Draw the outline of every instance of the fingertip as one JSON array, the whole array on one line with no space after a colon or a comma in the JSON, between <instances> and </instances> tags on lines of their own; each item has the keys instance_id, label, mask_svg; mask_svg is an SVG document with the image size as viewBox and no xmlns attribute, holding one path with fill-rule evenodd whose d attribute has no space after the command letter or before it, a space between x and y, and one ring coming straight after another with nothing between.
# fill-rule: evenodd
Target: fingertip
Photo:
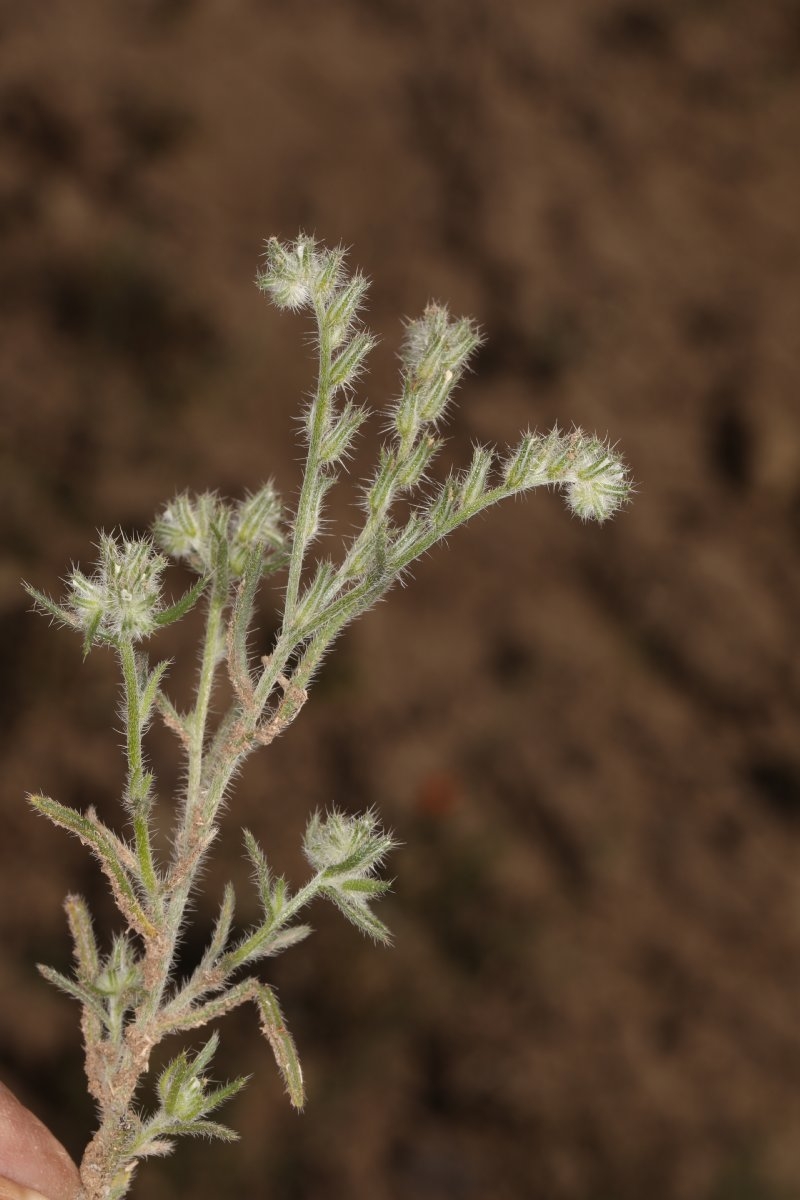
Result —
<instances>
[{"instance_id":1,"label":"fingertip","mask_svg":"<svg viewBox=\"0 0 800 1200\"><path fill-rule=\"evenodd\" d=\"M40 1192L21 1185L3 1176L0 1176L0 1200L48 1200Z\"/></svg>"},{"instance_id":2,"label":"fingertip","mask_svg":"<svg viewBox=\"0 0 800 1200\"><path fill-rule=\"evenodd\" d=\"M7 1087L0 1082L0 1200L74 1200L80 1189L80 1178L77 1168L65 1149L47 1128L29 1109L25 1108Z\"/></svg>"}]
</instances>

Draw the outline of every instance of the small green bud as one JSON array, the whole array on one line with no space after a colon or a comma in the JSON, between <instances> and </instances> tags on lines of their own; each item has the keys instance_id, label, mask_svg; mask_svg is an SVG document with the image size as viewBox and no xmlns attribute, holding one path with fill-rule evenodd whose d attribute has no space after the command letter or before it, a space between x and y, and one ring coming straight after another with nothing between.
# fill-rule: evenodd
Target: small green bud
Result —
<instances>
[{"instance_id":1,"label":"small green bud","mask_svg":"<svg viewBox=\"0 0 800 1200\"><path fill-rule=\"evenodd\" d=\"M380 451L379 466L374 479L366 494L367 503L369 512L373 518L378 518L385 514L392 502L397 486L397 475L398 465L395 453L383 446Z\"/></svg>"},{"instance_id":2,"label":"small green bud","mask_svg":"<svg viewBox=\"0 0 800 1200\"><path fill-rule=\"evenodd\" d=\"M268 293L277 307L295 310L308 306L312 299L312 286L317 270L316 242L302 233L293 244L284 245L275 238L270 238L265 251L266 267L257 277L257 286Z\"/></svg>"},{"instance_id":3,"label":"small green bud","mask_svg":"<svg viewBox=\"0 0 800 1200\"><path fill-rule=\"evenodd\" d=\"M407 376L404 380L403 392L394 413L394 425L402 444L407 445L411 444L417 435L421 420L419 411L418 394L410 380Z\"/></svg>"},{"instance_id":4,"label":"small green bud","mask_svg":"<svg viewBox=\"0 0 800 1200\"><path fill-rule=\"evenodd\" d=\"M183 492L171 502L157 519L154 525L154 534L162 549L173 558L185 560L197 573L208 574L217 565L220 540L225 538L231 517L230 508L213 492L206 492L195 496Z\"/></svg>"},{"instance_id":5,"label":"small green bud","mask_svg":"<svg viewBox=\"0 0 800 1200\"><path fill-rule=\"evenodd\" d=\"M312 487L309 492L308 505L304 513L298 512L295 531L295 537L301 539L303 545L307 545L315 538L319 531L322 523L322 512L324 500L327 493L336 481L336 475L332 473L323 473L322 468L312 483Z\"/></svg>"},{"instance_id":6,"label":"small green bud","mask_svg":"<svg viewBox=\"0 0 800 1200\"><path fill-rule=\"evenodd\" d=\"M320 441L320 462L326 465L338 463L347 456L354 438L359 429L368 416L366 409L349 401L343 407L340 414L334 419Z\"/></svg>"},{"instance_id":7,"label":"small green bud","mask_svg":"<svg viewBox=\"0 0 800 1200\"><path fill-rule=\"evenodd\" d=\"M350 875L362 877L372 874L381 864L385 856L396 844L392 835L384 832L375 813L368 811L358 816L351 816L335 809L324 817L318 812L311 817L304 837L304 851L311 866L331 876Z\"/></svg>"},{"instance_id":8,"label":"small green bud","mask_svg":"<svg viewBox=\"0 0 800 1200\"><path fill-rule=\"evenodd\" d=\"M449 370L456 374L465 368L472 353L480 346L482 339L477 326L468 318L451 320L447 307L431 303L425 309L422 317L408 322L406 329L406 338L401 357L407 369L422 381L438 376Z\"/></svg>"},{"instance_id":9,"label":"small green bud","mask_svg":"<svg viewBox=\"0 0 800 1200\"><path fill-rule=\"evenodd\" d=\"M482 498L486 490L487 479L493 463L493 456L491 451L481 446L475 446L472 462L462 481L459 496L459 504L461 508L467 509Z\"/></svg>"},{"instance_id":10,"label":"small green bud","mask_svg":"<svg viewBox=\"0 0 800 1200\"><path fill-rule=\"evenodd\" d=\"M376 339L366 331L358 332L345 344L331 363L329 382L330 387L334 391L344 387L349 387L353 385L362 371L366 357L374 347L376 343Z\"/></svg>"},{"instance_id":11,"label":"small green bud","mask_svg":"<svg viewBox=\"0 0 800 1200\"><path fill-rule=\"evenodd\" d=\"M315 243L310 242L311 254L309 260L309 285L316 303L325 304L340 288L344 274L346 251L341 245L331 250L324 250L317 252Z\"/></svg>"},{"instance_id":12,"label":"small green bud","mask_svg":"<svg viewBox=\"0 0 800 1200\"><path fill-rule=\"evenodd\" d=\"M398 464L397 477L398 484L405 489L413 488L421 482L432 459L441 445L440 441L427 434L423 435L405 459Z\"/></svg>"},{"instance_id":13,"label":"small green bud","mask_svg":"<svg viewBox=\"0 0 800 1200\"><path fill-rule=\"evenodd\" d=\"M272 483L268 482L258 492L248 495L236 508L233 515L233 527L230 543L229 563L232 577L239 578L243 572L249 553L258 547L283 548L285 537L280 527L281 503Z\"/></svg>"},{"instance_id":14,"label":"small green bud","mask_svg":"<svg viewBox=\"0 0 800 1200\"><path fill-rule=\"evenodd\" d=\"M391 557L393 562L401 564L397 569L401 570L409 556L416 557L416 549L426 532L426 525L419 513L412 513L404 526L394 534L391 546Z\"/></svg>"},{"instance_id":15,"label":"small green bud","mask_svg":"<svg viewBox=\"0 0 800 1200\"><path fill-rule=\"evenodd\" d=\"M131 993L137 991L140 985L141 973L130 941L125 936L115 937L111 953L98 974L95 983L96 989L105 995L122 999L129 997Z\"/></svg>"},{"instance_id":16,"label":"small green bud","mask_svg":"<svg viewBox=\"0 0 800 1200\"><path fill-rule=\"evenodd\" d=\"M334 350L342 344L356 321L369 285L367 278L358 271L346 284L337 291L326 308L325 319L331 346Z\"/></svg>"},{"instance_id":17,"label":"small green bud","mask_svg":"<svg viewBox=\"0 0 800 1200\"><path fill-rule=\"evenodd\" d=\"M603 522L613 515L629 498L632 488L626 464L600 439L580 437L574 461L570 465L566 494L568 506L583 520L592 519Z\"/></svg>"},{"instance_id":18,"label":"small green bud","mask_svg":"<svg viewBox=\"0 0 800 1200\"><path fill-rule=\"evenodd\" d=\"M452 473L440 487L436 495L427 510L428 519L433 530L443 532L447 524L458 511L460 490L458 478Z\"/></svg>"},{"instance_id":19,"label":"small green bud","mask_svg":"<svg viewBox=\"0 0 800 1200\"><path fill-rule=\"evenodd\" d=\"M382 830L373 811L353 818L335 810L323 818L318 812L310 819L305 836L304 849L308 860L321 875L322 890L349 920L366 935L387 945L391 940L390 932L371 910L370 903L385 893L391 885L374 877L385 856L396 844L392 835Z\"/></svg>"},{"instance_id":20,"label":"small green bud","mask_svg":"<svg viewBox=\"0 0 800 1200\"><path fill-rule=\"evenodd\" d=\"M407 324L405 342L401 355L407 374L404 395L396 411L395 420L401 438L412 411L424 422L435 422L443 416L448 399L467 366L469 359L482 340L477 326L467 318L452 321L446 307L430 303L422 317Z\"/></svg>"},{"instance_id":21,"label":"small green bud","mask_svg":"<svg viewBox=\"0 0 800 1200\"><path fill-rule=\"evenodd\" d=\"M314 577L299 600L293 615L293 627L302 632L312 625L315 617L322 612L334 595L337 587L337 571L333 563L327 559L319 563Z\"/></svg>"}]
</instances>

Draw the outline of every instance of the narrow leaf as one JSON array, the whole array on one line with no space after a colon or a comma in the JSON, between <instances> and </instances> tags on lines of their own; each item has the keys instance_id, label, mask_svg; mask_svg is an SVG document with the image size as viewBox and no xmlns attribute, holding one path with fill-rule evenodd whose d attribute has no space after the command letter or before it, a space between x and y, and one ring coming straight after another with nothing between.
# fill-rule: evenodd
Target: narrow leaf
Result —
<instances>
[{"instance_id":1,"label":"narrow leaf","mask_svg":"<svg viewBox=\"0 0 800 1200\"><path fill-rule=\"evenodd\" d=\"M337 569L330 560L324 560L318 563L315 575L301 596L294 612L293 623L297 630L305 635L314 624L316 619L337 592Z\"/></svg>"},{"instance_id":2,"label":"narrow leaf","mask_svg":"<svg viewBox=\"0 0 800 1200\"><path fill-rule=\"evenodd\" d=\"M264 554L262 547L257 547L248 554L237 591L230 619L228 631L228 665L231 681L239 694L248 694L252 689L248 657L247 640L254 609L255 598L258 586L263 574Z\"/></svg>"},{"instance_id":3,"label":"narrow leaf","mask_svg":"<svg viewBox=\"0 0 800 1200\"><path fill-rule=\"evenodd\" d=\"M158 1138L146 1143L141 1149L136 1149L136 1158L159 1157L163 1157L167 1156L173 1152L176 1144L168 1139Z\"/></svg>"},{"instance_id":4,"label":"narrow leaf","mask_svg":"<svg viewBox=\"0 0 800 1200\"><path fill-rule=\"evenodd\" d=\"M165 1025L165 1032L176 1032L199 1028L211 1021L228 1013L241 1004L253 999L259 986L258 981L249 978L230 988L222 994L192 1008L187 1013L171 1017L169 1023Z\"/></svg>"},{"instance_id":5,"label":"narrow leaf","mask_svg":"<svg viewBox=\"0 0 800 1200\"><path fill-rule=\"evenodd\" d=\"M164 722L179 738L186 746L191 738L185 715L179 713L167 696L163 691L158 691L155 701Z\"/></svg>"},{"instance_id":6,"label":"narrow leaf","mask_svg":"<svg viewBox=\"0 0 800 1200\"><path fill-rule=\"evenodd\" d=\"M48 615L61 624L73 628L81 628L80 623L74 614L28 583L23 581L22 586L31 597L36 608L44 615Z\"/></svg>"},{"instance_id":7,"label":"narrow leaf","mask_svg":"<svg viewBox=\"0 0 800 1200\"><path fill-rule=\"evenodd\" d=\"M325 889L325 893L331 898L343 914L349 920L363 933L379 943L390 945L392 940L391 932L386 925L375 916L365 903L361 902L342 893L339 888L330 886Z\"/></svg>"},{"instance_id":8,"label":"narrow leaf","mask_svg":"<svg viewBox=\"0 0 800 1200\"><path fill-rule=\"evenodd\" d=\"M162 1106L167 1113L171 1112L190 1074L190 1066L185 1052L181 1052L166 1066L159 1076L156 1087L157 1093Z\"/></svg>"},{"instance_id":9,"label":"narrow leaf","mask_svg":"<svg viewBox=\"0 0 800 1200\"><path fill-rule=\"evenodd\" d=\"M473 453L473 457L470 467L463 477L459 498L461 508L468 509L482 498L486 490L487 479L493 463L493 456L491 451L481 446L476 446Z\"/></svg>"},{"instance_id":10,"label":"narrow leaf","mask_svg":"<svg viewBox=\"0 0 800 1200\"><path fill-rule=\"evenodd\" d=\"M179 600L169 607L163 610L156 618L156 624L160 627L170 625L185 616L194 606L207 586L210 577L206 575L201 577Z\"/></svg>"},{"instance_id":11,"label":"narrow leaf","mask_svg":"<svg viewBox=\"0 0 800 1200\"><path fill-rule=\"evenodd\" d=\"M302 1109L305 1101L303 1077L294 1042L284 1023L283 1018L276 996L268 986L262 985L257 992L256 1001L261 1020L261 1028L269 1042L292 1104L296 1109Z\"/></svg>"},{"instance_id":12,"label":"narrow leaf","mask_svg":"<svg viewBox=\"0 0 800 1200\"><path fill-rule=\"evenodd\" d=\"M156 665L147 678L140 696L140 721L143 729L148 723L153 706L158 696L161 683L170 665L170 660L164 660Z\"/></svg>"},{"instance_id":13,"label":"narrow leaf","mask_svg":"<svg viewBox=\"0 0 800 1200\"><path fill-rule=\"evenodd\" d=\"M96 639L103 619L104 613L102 609L98 609L91 619L86 627L83 642L82 651L84 660L87 657Z\"/></svg>"},{"instance_id":14,"label":"narrow leaf","mask_svg":"<svg viewBox=\"0 0 800 1200\"><path fill-rule=\"evenodd\" d=\"M225 949L232 925L235 906L235 893L232 883L226 883L224 890L223 898L213 934L202 960L200 967L204 965L213 966Z\"/></svg>"},{"instance_id":15,"label":"narrow leaf","mask_svg":"<svg viewBox=\"0 0 800 1200\"><path fill-rule=\"evenodd\" d=\"M391 890L392 882L368 877L366 878L353 878L343 880L336 885L339 890L348 893L354 893L368 899L379 898Z\"/></svg>"},{"instance_id":16,"label":"narrow leaf","mask_svg":"<svg viewBox=\"0 0 800 1200\"><path fill-rule=\"evenodd\" d=\"M334 390L353 383L362 370L365 358L375 346L375 339L367 331L359 331L346 343L331 363L328 384Z\"/></svg>"},{"instance_id":17,"label":"narrow leaf","mask_svg":"<svg viewBox=\"0 0 800 1200\"><path fill-rule=\"evenodd\" d=\"M59 826L74 834L94 852L108 878L121 912L139 932L146 936L156 936L157 929L142 908L127 870L123 865L122 859L127 850L117 837L97 819L91 819L78 811L42 795L30 796L30 801L34 808Z\"/></svg>"},{"instance_id":18,"label":"narrow leaf","mask_svg":"<svg viewBox=\"0 0 800 1200\"><path fill-rule=\"evenodd\" d=\"M272 935L268 940L264 950L264 957L273 957L292 946L302 941L311 934L312 928L306 924L300 924L280 931Z\"/></svg>"},{"instance_id":19,"label":"narrow leaf","mask_svg":"<svg viewBox=\"0 0 800 1200\"><path fill-rule=\"evenodd\" d=\"M81 982L86 983L95 979L99 970L99 953L87 904L81 896L71 894L67 896L64 905L73 942L75 958Z\"/></svg>"},{"instance_id":20,"label":"narrow leaf","mask_svg":"<svg viewBox=\"0 0 800 1200\"><path fill-rule=\"evenodd\" d=\"M324 434L320 444L320 460L326 464L333 464L342 460L347 456L354 437L368 415L367 410L349 401L343 406L341 413Z\"/></svg>"},{"instance_id":21,"label":"narrow leaf","mask_svg":"<svg viewBox=\"0 0 800 1200\"><path fill-rule=\"evenodd\" d=\"M207 1114L214 1111L244 1088L249 1081L250 1076L242 1076L205 1093L203 1105L203 1113Z\"/></svg>"},{"instance_id":22,"label":"narrow leaf","mask_svg":"<svg viewBox=\"0 0 800 1200\"><path fill-rule=\"evenodd\" d=\"M202 1120L197 1120L189 1124L180 1127L178 1132L190 1136L199 1136L218 1139L230 1143L238 1141L240 1135L229 1127L217 1122Z\"/></svg>"},{"instance_id":23,"label":"narrow leaf","mask_svg":"<svg viewBox=\"0 0 800 1200\"><path fill-rule=\"evenodd\" d=\"M200 1049L191 1063L191 1069L192 1073L195 1077L199 1077L202 1072L210 1063L219 1046L219 1033L215 1030L211 1035L207 1042Z\"/></svg>"},{"instance_id":24,"label":"narrow leaf","mask_svg":"<svg viewBox=\"0 0 800 1200\"><path fill-rule=\"evenodd\" d=\"M269 913L271 906L270 896L271 890L271 874L264 853L253 835L248 829L244 829L243 834L246 850L254 869L257 887L264 909Z\"/></svg>"},{"instance_id":25,"label":"narrow leaf","mask_svg":"<svg viewBox=\"0 0 800 1200\"><path fill-rule=\"evenodd\" d=\"M77 1000L88 1009L105 1024L107 1025L108 1015L99 997L86 987L77 981L65 976L53 968L43 964L37 964L37 968L43 977L70 997Z\"/></svg>"}]
</instances>

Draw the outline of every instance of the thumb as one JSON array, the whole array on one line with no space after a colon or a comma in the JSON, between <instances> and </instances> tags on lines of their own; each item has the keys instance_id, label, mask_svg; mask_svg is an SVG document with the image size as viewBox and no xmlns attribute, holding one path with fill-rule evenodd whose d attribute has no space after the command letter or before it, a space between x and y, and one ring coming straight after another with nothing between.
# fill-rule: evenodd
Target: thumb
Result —
<instances>
[{"instance_id":1,"label":"thumb","mask_svg":"<svg viewBox=\"0 0 800 1200\"><path fill-rule=\"evenodd\" d=\"M80 1189L80 1180L77 1168L63 1147L35 1115L21 1104L9 1090L0 1082L0 1200L74 1200Z\"/></svg>"}]
</instances>

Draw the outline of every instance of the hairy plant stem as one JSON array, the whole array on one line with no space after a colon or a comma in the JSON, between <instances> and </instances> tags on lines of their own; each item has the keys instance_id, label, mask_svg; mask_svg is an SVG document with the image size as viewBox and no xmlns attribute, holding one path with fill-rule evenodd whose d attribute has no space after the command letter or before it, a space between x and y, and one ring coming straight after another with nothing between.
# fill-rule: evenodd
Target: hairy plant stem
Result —
<instances>
[{"instance_id":1,"label":"hairy plant stem","mask_svg":"<svg viewBox=\"0 0 800 1200\"><path fill-rule=\"evenodd\" d=\"M295 520L295 535L292 543L285 599L283 626L284 633L289 629L295 611L306 550L315 532L315 508L318 502L318 491L321 475L320 451L323 438L329 423L332 398L331 380L332 349L330 328L324 318L323 303L319 301L314 305L319 337L319 365L317 387L309 417L309 438L306 464Z\"/></svg>"},{"instance_id":2,"label":"hairy plant stem","mask_svg":"<svg viewBox=\"0 0 800 1200\"><path fill-rule=\"evenodd\" d=\"M140 705L141 699L136 658L133 642L130 638L123 638L120 644L119 651L123 677L127 715L128 801L132 812L136 853L144 886L151 900L157 900L159 887L154 865L149 820L149 784L145 775L142 745L143 725Z\"/></svg>"},{"instance_id":3,"label":"hairy plant stem","mask_svg":"<svg viewBox=\"0 0 800 1200\"><path fill-rule=\"evenodd\" d=\"M277 712L285 705L280 724L288 723L295 680L286 681L283 674L297 644L293 635L281 635L265 664L248 707L239 706L224 743L207 749L206 728L219 657L227 595L215 584L209 599L195 707L188 716L188 771L182 820L168 876L159 882L153 863L150 832L146 814L137 815L145 777L142 745L141 694L133 643L124 641L120 649L128 722L127 746L130 802L133 808L137 858L143 884L159 917L156 936L146 939L143 960L144 995L113 1048L107 1042L103 1055L94 1054L93 1067L101 1076L93 1090L101 1104L102 1120L80 1164L83 1187L79 1200L115 1200L126 1193L131 1173L124 1169L130 1150L132 1100L149 1065L151 1049L167 1034L195 1027L189 1010L172 1014L164 1000L192 889L214 833L214 823L231 780L244 758L258 743L258 722L279 680L287 684ZM284 914L287 921L319 892L320 880L316 876L294 895ZM233 994L226 1010L253 997L250 983ZM306 683L310 677L312 657L306 652L295 673ZM255 934L238 954L243 963L257 939Z\"/></svg>"}]
</instances>

